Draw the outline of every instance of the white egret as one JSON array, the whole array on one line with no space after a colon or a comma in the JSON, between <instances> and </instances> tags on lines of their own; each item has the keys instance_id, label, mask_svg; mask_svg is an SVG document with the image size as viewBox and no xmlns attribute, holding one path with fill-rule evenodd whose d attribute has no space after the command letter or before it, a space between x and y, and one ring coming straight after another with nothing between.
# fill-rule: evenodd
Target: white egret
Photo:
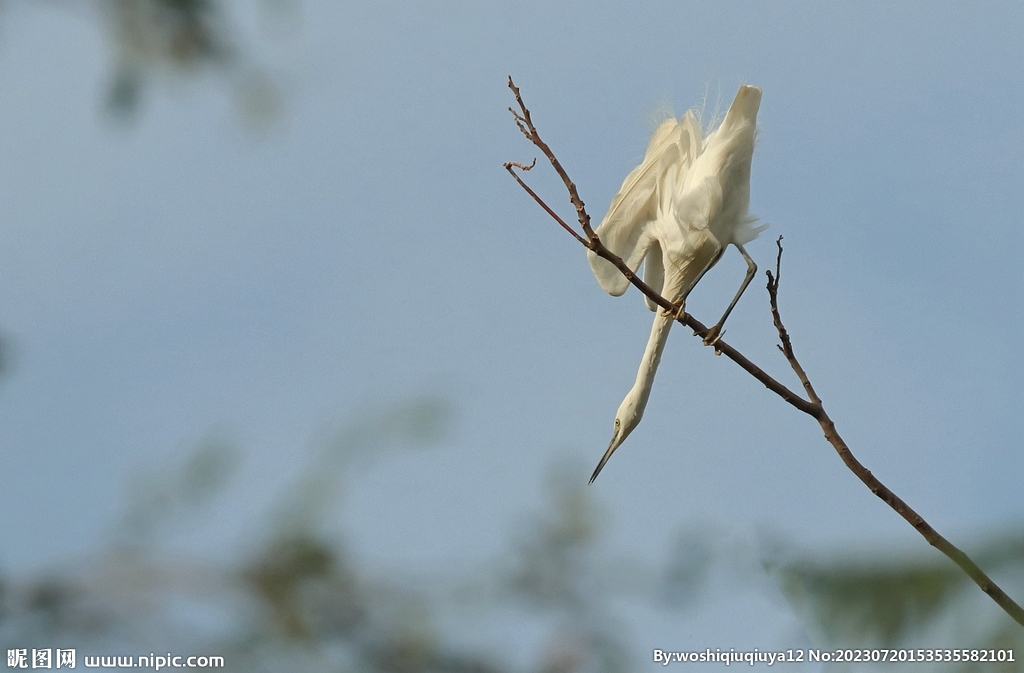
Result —
<instances>
[{"instance_id":1,"label":"white egret","mask_svg":"<svg viewBox=\"0 0 1024 673\"><path fill-rule=\"evenodd\" d=\"M718 323L711 328L705 340L709 345L717 342L726 319L754 275L757 267L742 245L754 239L765 226L754 227L755 218L748 213L750 174L757 114L761 98L761 88L742 85L719 128L702 140L700 127L692 110L678 120L668 119L655 130L641 164L629 173L596 232L603 244L635 271L643 262L645 282L679 307L674 313L662 311L648 299L646 304L657 313L635 382L616 413L613 438L590 479L592 484L610 457L641 420L672 322L683 313L686 297L703 275L718 261L728 244L735 245L749 265L742 285ZM601 286L614 297L623 294L630 283L613 264L588 251L590 265Z\"/></svg>"}]
</instances>

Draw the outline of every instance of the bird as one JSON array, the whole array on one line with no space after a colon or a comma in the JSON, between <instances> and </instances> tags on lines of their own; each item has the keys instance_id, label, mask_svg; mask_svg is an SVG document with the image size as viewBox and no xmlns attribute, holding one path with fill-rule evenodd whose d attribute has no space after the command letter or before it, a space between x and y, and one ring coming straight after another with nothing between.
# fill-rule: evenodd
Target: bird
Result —
<instances>
[{"instance_id":1,"label":"bird","mask_svg":"<svg viewBox=\"0 0 1024 673\"><path fill-rule=\"evenodd\" d=\"M684 315L686 297L707 271L717 263L728 245L735 245L747 263L747 272L740 288L719 321L708 332L704 343L715 345L723 333L722 326L758 269L744 247L767 226L754 226L758 219L749 213L751 164L762 92L757 86L741 85L720 126L704 138L693 109L679 119L671 118L661 123L653 133L642 162L628 174L596 231L601 242L635 272L643 262L643 280L676 307L673 312L662 310L648 298L644 300L656 314L635 382L616 412L612 441L589 479L592 484L614 452L640 423L650 395L652 386L672 322ZM589 265L602 288L613 296L623 295L630 282L611 262L588 250Z\"/></svg>"}]
</instances>

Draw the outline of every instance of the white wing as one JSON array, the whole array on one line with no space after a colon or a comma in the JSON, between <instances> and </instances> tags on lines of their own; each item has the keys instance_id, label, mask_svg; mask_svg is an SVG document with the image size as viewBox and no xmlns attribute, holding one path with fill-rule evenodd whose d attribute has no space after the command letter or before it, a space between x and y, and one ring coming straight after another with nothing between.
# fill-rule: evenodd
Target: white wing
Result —
<instances>
[{"instance_id":1,"label":"white wing","mask_svg":"<svg viewBox=\"0 0 1024 673\"><path fill-rule=\"evenodd\" d=\"M674 164L680 167L689 164L700 145L699 128L695 140L692 135L696 123L690 124L693 115L689 114L680 121L673 119L666 120L654 131L642 163L628 174L596 232L604 245L612 252L622 258L634 272L647 256L647 267L652 267L651 246L654 241L650 226L657 215L659 194L663 188L662 182L667 168ZM602 288L614 296L622 295L629 285L628 281L613 264L588 251L588 258L593 272ZM650 282L659 278L658 267L649 269L653 275L644 275L657 291L661 285Z\"/></svg>"},{"instance_id":2,"label":"white wing","mask_svg":"<svg viewBox=\"0 0 1024 673\"><path fill-rule=\"evenodd\" d=\"M694 164L687 190L707 190L709 198L705 201L710 208L706 218L713 235L719 239L722 245L733 243L742 245L754 239L765 227L752 226L756 219L748 213L751 163L754 146L757 114L761 99L761 89L743 84L739 89L721 125L705 139L701 156Z\"/></svg>"}]
</instances>

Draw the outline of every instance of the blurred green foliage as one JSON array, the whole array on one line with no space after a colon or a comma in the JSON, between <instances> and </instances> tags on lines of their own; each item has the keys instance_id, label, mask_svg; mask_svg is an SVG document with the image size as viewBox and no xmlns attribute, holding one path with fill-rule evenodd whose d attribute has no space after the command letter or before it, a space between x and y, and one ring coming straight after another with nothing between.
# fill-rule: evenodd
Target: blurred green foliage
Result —
<instances>
[{"instance_id":1,"label":"blurred green foliage","mask_svg":"<svg viewBox=\"0 0 1024 673\"><path fill-rule=\"evenodd\" d=\"M128 503L120 531L123 543L130 545L151 542L161 535L169 524L202 514L214 497L220 493L238 466L241 452L232 444L216 437L208 437L198 444L180 464L156 466L136 476L129 485Z\"/></svg>"},{"instance_id":2,"label":"blurred green foliage","mask_svg":"<svg viewBox=\"0 0 1024 673\"><path fill-rule=\"evenodd\" d=\"M830 560L791 559L784 562L765 558L765 569L775 577L788 600L817 634L823 646L833 648L912 648L916 647L1006 649L1024 653L1024 630L986 597L968 577L944 557L929 549L928 555L902 558L878 551L854 561L845 558ZM971 556L1014 596L1024 584L1024 536L1015 530L991 536L969 552ZM1018 656L1016 661L982 665L971 662L943 664L946 670L969 671L979 670L1024 671L1024 658Z\"/></svg>"},{"instance_id":3,"label":"blurred green foliage","mask_svg":"<svg viewBox=\"0 0 1024 673\"><path fill-rule=\"evenodd\" d=\"M107 109L117 118L132 118L140 106L143 92L150 81L170 76L193 78L209 75L218 77L233 89L244 119L256 123L266 122L279 114L281 106L279 95L266 70L252 51L243 47L236 25L231 19L230 4L222 0L103 0L100 13L114 44L114 72L107 100Z\"/></svg>"},{"instance_id":4,"label":"blurred green foliage","mask_svg":"<svg viewBox=\"0 0 1024 673\"><path fill-rule=\"evenodd\" d=\"M889 567L880 567L875 565L823 567L805 563L791 565L781 570L783 591L793 603L810 611L830 640L839 643L870 643L885 647L893 647L931 623L970 581L958 568L944 559L935 559L934 563L910 563Z\"/></svg>"},{"instance_id":5,"label":"blurred green foliage","mask_svg":"<svg viewBox=\"0 0 1024 673\"><path fill-rule=\"evenodd\" d=\"M500 613L512 636L524 618L549 630L527 668L540 673L622 673L648 664L637 660L630 632L620 613L624 600L681 610L709 609L700 601L711 572L737 572L735 546L721 547L708 526L692 525L682 530L663 568L652 573L636 563L608 563L599 544L603 517L585 480L586 465L557 462L548 479L546 504L531 515L503 562L470 574L436 579L435 586L412 589L402 578L377 574L355 562L346 541L325 531L346 507L338 497L355 471L398 452L440 443L451 425L452 411L445 400L424 396L379 408L366 407L319 441L303 470L259 529L263 537L228 565L167 556L160 539L173 527L197 520L219 500L238 468L240 451L224 439L209 436L175 462L147 471L133 481L119 537L97 559L24 577L0 577L0 648L56 640L87 653L162 650L214 652L226 657L227 670L364 671L370 673L499 673L523 668L494 655L502 645L469 647L441 616L467 610L473 620ZM878 550L862 560L809 560L779 546L761 556L766 574L774 578L818 647L975 647L1024 651L1024 633L941 557L899 558ZM1024 574L1024 536L1005 534L977 547L975 557L1010 586ZM957 671L1021 671L1019 661L983 667L968 663L944 668ZM835 663L827 670L847 670Z\"/></svg>"}]
</instances>

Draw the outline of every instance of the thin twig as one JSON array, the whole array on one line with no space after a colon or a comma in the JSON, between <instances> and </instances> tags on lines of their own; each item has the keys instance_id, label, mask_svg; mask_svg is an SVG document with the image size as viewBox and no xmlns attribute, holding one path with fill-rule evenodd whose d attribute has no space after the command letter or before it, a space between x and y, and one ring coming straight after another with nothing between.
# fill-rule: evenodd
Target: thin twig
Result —
<instances>
[{"instance_id":1,"label":"thin twig","mask_svg":"<svg viewBox=\"0 0 1024 673\"><path fill-rule=\"evenodd\" d=\"M782 322L778 307L778 290L781 273L782 239L781 235L777 241L778 250L775 274L768 270L768 289L773 320L781 341L780 348L806 391L809 399L805 399L787 388L724 341L719 340L714 347L795 408L815 418L823 429L826 439L834 448L848 468L874 493L916 529L929 543L956 563L972 580L1016 621L1024 627L1024 610L1006 594L963 552L938 533L918 514L883 484L855 458L826 412L805 371L796 358L788 332ZM521 111L509 108L519 129L547 158L565 185L586 238L573 231L520 177L513 169L530 170L525 166L511 162L504 166L528 193L563 227L587 248L616 266L625 277L647 297L666 311L674 311L678 308L641 280L620 258L605 247L590 225L590 218L574 184L549 147L541 138L534 125L528 108L510 76L508 82ZM708 328L685 312L677 321L693 329L696 336L706 337Z\"/></svg>"},{"instance_id":2,"label":"thin twig","mask_svg":"<svg viewBox=\"0 0 1024 673\"><path fill-rule=\"evenodd\" d=\"M590 226L590 218L586 211L584 203L579 196L575 185L548 146L540 137L534 125L529 111L522 99L519 89L515 85L510 75L507 84L512 91L522 113L518 113L510 107L509 109L512 113L521 132L542 151L564 183L569 193L571 202L577 211L577 215L584 232L591 241L595 240L597 237Z\"/></svg>"},{"instance_id":3,"label":"thin twig","mask_svg":"<svg viewBox=\"0 0 1024 673\"><path fill-rule=\"evenodd\" d=\"M784 354L807 393L811 402L820 407L821 401L817 395L804 370L795 357L789 335L782 322L777 303L777 295L779 283L781 276L781 261L783 248L781 242L784 238L780 235L776 240L777 248L776 271L774 278L770 270L766 271L768 279L767 288L769 294L771 311L774 324L779 334L781 343L778 348Z\"/></svg>"},{"instance_id":4,"label":"thin twig","mask_svg":"<svg viewBox=\"0 0 1024 673\"><path fill-rule=\"evenodd\" d=\"M525 171L532 169L536 162L535 158L533 162L529 166L516 162L506 162L504 166L520 185L551 217L569 233L585 246L590 247L588 241L581 236L541 199L525 182L513 169L519 169Z\"/></svg>"}]
</instances>

